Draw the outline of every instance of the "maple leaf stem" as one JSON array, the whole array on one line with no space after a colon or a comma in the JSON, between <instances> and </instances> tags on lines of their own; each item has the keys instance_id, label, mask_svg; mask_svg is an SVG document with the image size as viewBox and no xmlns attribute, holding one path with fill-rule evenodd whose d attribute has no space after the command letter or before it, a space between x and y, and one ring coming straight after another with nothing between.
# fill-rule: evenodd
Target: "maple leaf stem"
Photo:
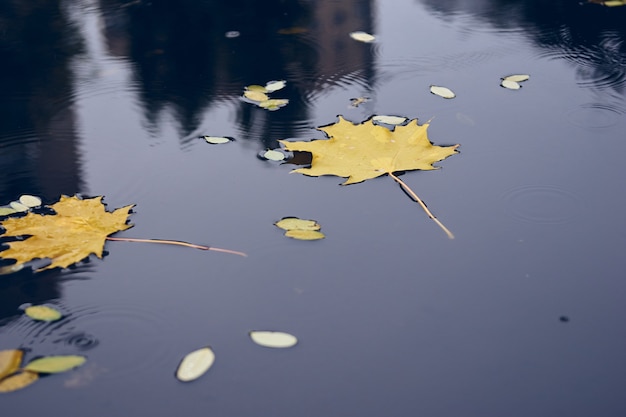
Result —
<instances>
[{"instance_id":1,"label":"maple leaf stem","mask_svg":"<svg viewBox=\"0 0 626 417\"><path fill-rule=\"evenodd\" d=\"M420 205L429 217L431 219L443 230L450 239L454 239L454 236L450 230L445 227L427 207L426 205L409 186L398 177L391 172L387 174L392 177L402 188L406 192Z\"/></svg>"},{"instance_id":2,"label":"maple leaf stem","mask_svg":"<svg viewBox=\"0 0 626 417\"><path fill-rule=\"evenodd\" d=\"M153 243L175 245L193 248L203 250L208 250L232 254L247 257L247 254L237 251L194 244L186 242L173 240L151 239L125 238L106 237L106 240L115 241L133 242L146 243Z\"/></svg>"}]
</instances>

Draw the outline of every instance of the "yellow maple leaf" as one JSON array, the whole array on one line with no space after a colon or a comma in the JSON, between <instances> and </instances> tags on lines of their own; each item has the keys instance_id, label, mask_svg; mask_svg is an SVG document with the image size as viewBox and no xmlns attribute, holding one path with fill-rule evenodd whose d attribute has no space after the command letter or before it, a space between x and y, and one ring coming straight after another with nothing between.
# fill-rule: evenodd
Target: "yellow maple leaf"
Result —
<instances>
[{"instance_id":1,"label":"yellow maple leaf","mask_svg":"<svg viewBox=\"0 0 626 417\"><path fill-rule=\"evenodd\" d=\"M310 176L333 175L349 178L342 185L356 183L394 172L413 170L430 170L437 169L432 164L454 154L458 145L444 147L432 145L427 136L428 123L418 126L416 118L404 126L397 126L393 131L379 125L375 125L371 119L360 124L353 124L340 116L337 123L317 128L328 136L329 140L316 140L308 142L298 142L280 141L288 151L304 151L312 153L311 168L301 168L293 171Z\"/></svg>"},{"instance_id":2,"label":"yellow maple leaf","mask_svg":"<svg viewBox=\"0 0 626 417\"><path fill-rule=\"evenodd\" d=\"M24 217L5 219L1 224L5 230L4 237L30 236L23 240L8 242L9 248L0 253L0 258L15 259L19 265L37 258L51 258L51 264L41 268L37 271L59 267L64 268L87 257L93 253L101 259L105 241L108 235L130 228L133 224L127 224L127 220L133 205L129 205L110 212L106 211L101 196L88 199L81 199L77 197L62 196L60 201L49 207L57 213L53 215L43 215L30 212Z\"/></svg>"},{"instance_id":3,"label":"yellow maple leaf","mask_svg":"<svg viewBox=\"0 0 626 417\"><path fill-rule=\"evenodd\" d=\"M304 151L313 154L310 168L300 168L293 171L310 176L333 175L348 178L342 185L346 185L360 182L387 174L402 186L422 207L433 220L452 238L452 233L447 230L426 207L422 200L400 179L393 173L400 171L437 169L433 164L455 154L457 146L438 146L431 143L427 136L428 122L418 126L417 119L410 120L405 126L396 126L393 130L374 124L372 118L360 124L354 124L339 116L339 122L318 128L318 130L323 131L329 139L306 142L292 142L281 140L281 144L289 151Z\"/></svg>"}]
</instances>

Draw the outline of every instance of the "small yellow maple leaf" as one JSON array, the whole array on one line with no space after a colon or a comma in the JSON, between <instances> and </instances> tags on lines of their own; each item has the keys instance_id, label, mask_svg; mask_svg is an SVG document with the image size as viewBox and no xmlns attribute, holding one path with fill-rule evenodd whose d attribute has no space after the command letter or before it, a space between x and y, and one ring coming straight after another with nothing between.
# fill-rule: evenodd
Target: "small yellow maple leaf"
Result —
<instances>
[{"instance_id":1,"label":"small yellow maple leaf","mask_svg":"<svg viewBox=\"0 0 626 417\"><path fill-rule=\"evenodd\" d=\"M62 196L60 201L50 206L56 213L55 215L43 215L30 212L24 217L6 219L1 224L5 230L4 237L30 236L24 240L8 242L9 248L0 253L0 258L15 259L19 265L37 258L51 258L51 264L41 268L37 271L59 267L64 268L87 257L93 253L101 259L105 241L108 235L130 228L133 224L127 224L127 220L133 205L129 205L108 213L102 201L102 196L86 199L75 197Z\"/></svg>"},{"instance_id":2,"label":"small yellow maple leaf","mask_svg":"<svg viewBox=\"0 0 626 417\"><path fill-rule=\"evenodd\" d=\"M418 126L416 118L403 126L396 126L393 130L374 124L371 119L359 124L353 124L340 116L337 123L317 128L328 136L329 140L316 140L308 142L291 142L283 140L279 141L290 151L304 151L312 153L311 168L301 168L293 171L310 176L333 175L349 178L342 185L356 183L399 171L418 170L434 170L433 163L444 159L456 153L457 145L444 147L433 145L429 140L427 134L428 123Z\"/></svg>"},{"instance_id":3,"label":"small yellow maple leaf","mask_svg":"<svg viewBox=\"0 0 626 417\"><path fill-rule=\"evenodd\" d=\"M433 164L457 153L456 148L460 145L446 146L438 146L431 143L427 135L428 123L419 126L416 119L410 120L406 125L396 126L393 130L374 124L372 118L360 124L354 124L339 116L339 122L318 128L330 139L305 142L291 142L283 140L278 141L289 151L303 151L312 153L311 167L301 168L292 171L310 176L333 175L348 178L342 185L346 185L360 182L387 174L395 180L424 210L427 214L451 239L455 237L430 211L419 197L393 172L415 170L430 170L437 169Z\"/></svg>"}]
</instances>

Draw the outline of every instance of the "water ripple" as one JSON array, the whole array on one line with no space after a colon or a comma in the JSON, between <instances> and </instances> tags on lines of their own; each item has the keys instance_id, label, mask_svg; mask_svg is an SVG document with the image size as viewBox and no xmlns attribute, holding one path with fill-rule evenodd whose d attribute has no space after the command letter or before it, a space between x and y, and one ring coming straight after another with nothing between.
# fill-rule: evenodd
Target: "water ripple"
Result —
<instances>
[{"instance_id":1,"label":"water ripple","mask_svg":"<svg viewBox=\"0 0 626 417\"><path fill-rule=\"evenodd\" d=\"M24 316L7 324L2 331L8 336L17 337L22 340L21 346L36 355L67 354L78 353L92 350L98 354L98 365L106 370L106 377L117 377L160 365L170 359L174 353L169 351L165 338L168 332L173 326L167 318L157 313L133 306L108 305L104 307L85 307L71 308L60 304L55 306L65 314L61 320L50 323L38 322Z\"/></svg>"},{"instance_id":2,"label":"water ripple","mask_svg":"<svg viewBox=\"0 0 626 417\"><path fill-rule=\"evenodd\" d=\"M514 219L537 224L560 224L569 223L580 217L584 210L584 200L581 196L557 186L547 185L526 185L524 186L516 187L509 190L502 195L507 211Z\"/></svg>"},{"instance_id":3,"label":"water ripple","mask_svg":"<svg viewBox=\"0 0 626 417\"><path fill-rule=\"evenodd\" d=\"M617 105L613 104L597 103L585 103L567 112L567 120L572 124L580 127L592 129L600 129L610 127L615 125L623 118L626 111L622 109Z\"/></svg>"}]
</instances>

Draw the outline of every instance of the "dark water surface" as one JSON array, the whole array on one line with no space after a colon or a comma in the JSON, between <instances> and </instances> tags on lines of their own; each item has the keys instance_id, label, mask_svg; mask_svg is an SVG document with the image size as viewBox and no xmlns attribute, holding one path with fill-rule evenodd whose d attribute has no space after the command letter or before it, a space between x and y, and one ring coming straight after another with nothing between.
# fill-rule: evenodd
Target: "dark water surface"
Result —
<instances>
[{"instance_id":1,"label":"dark water surface","mask_svg":"<svg viewBox=\"0 0 626 417\"><path fill-rule=\"evenodd\" d=\"M0 6L0 204L29 192L53 204L61 194L104 195L110 209L134 203L133 228L116 236L175 239L246 251L248 258L176 247L107 242L108 255L63 271L3 277L0 283L0 349L27 348L27 358L56 354L86 354L88 363L72 372L48 377L22 391L0 396L1 415L110 416L316 416L621 417L626 416L626 219L626 165L626 7L607 8L570 1L251 1L73 0L54 2L6 0ZM457 236L450 241L389 177L341 188L337 177L312 178L288 172L294 167L259 160L258 152L278 146L277 140L322 138L314 127L333 123L339 114L356 123L378 113L432 120L428 135L437 145L461 144L460 153L440 163L441 171L410 172L402 177ZM245 85L285 79L288 87L272 96L291 99L286 107L271 113L239 100ZM213 368L198 381L183 384L173 374L183 354L210 344L218 357ZM317 219L328 237L321 242L287 240L272 223L286 215ZM300 343L290 350L271 350L251 344L246 333L254 329L283 330L298 336ZM54 305L67 316L53 324L32 323L19 308L25 303ZM500 78L513 72L532 75L518 92L499 87ZM447 101L428 92L431 83L454 89L457 98ZM373 44L357 43L347 35L358 29L377 35ZM236 142L211 147L199 135L232 136ZM370 97L370 101L351 109L351 97Z\"/></svg>"}]
</instances>

